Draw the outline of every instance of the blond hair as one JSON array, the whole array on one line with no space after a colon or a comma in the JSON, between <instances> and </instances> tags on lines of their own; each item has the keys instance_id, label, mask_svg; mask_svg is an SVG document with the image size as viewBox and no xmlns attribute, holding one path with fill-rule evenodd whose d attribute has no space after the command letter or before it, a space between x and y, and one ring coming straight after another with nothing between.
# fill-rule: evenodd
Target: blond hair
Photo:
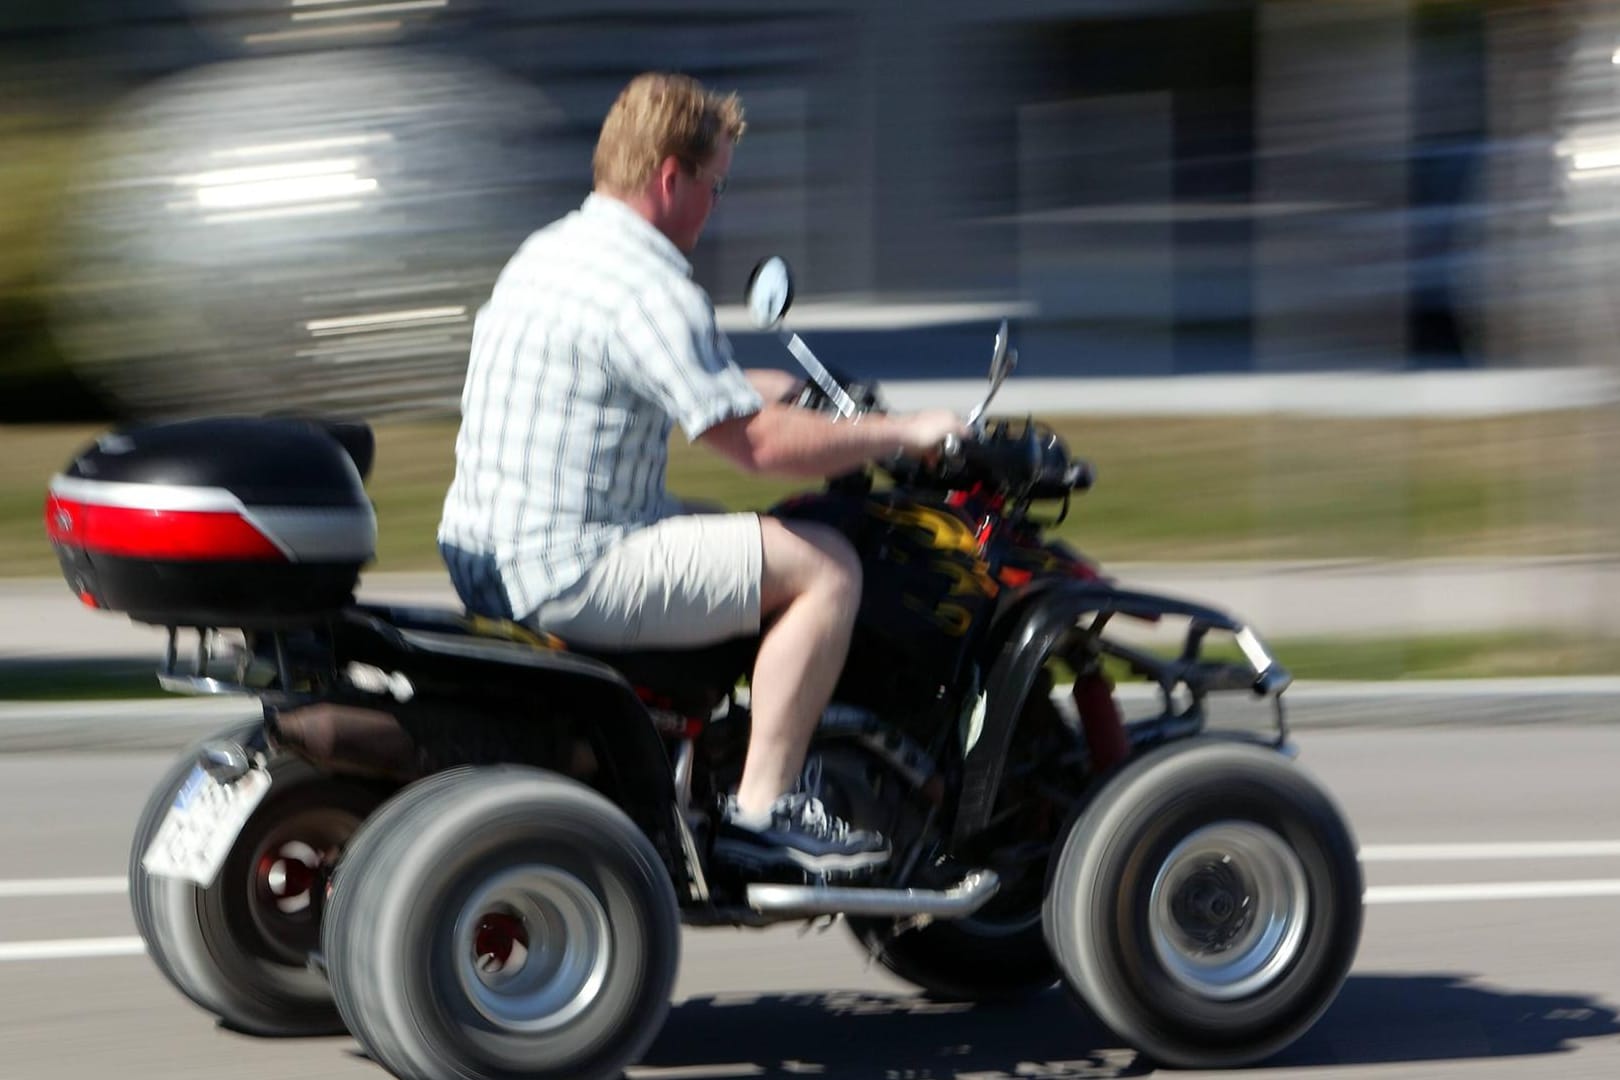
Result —
<instances>
[{"instance_id":1,"label":"blond hair","mask_svg":"<svg viewBox=\"0 0 1620 1080\"><path fill-rule=\"evenodd\" d=\"M593 156L594 181L597 188L609 194L626 195L638 192L666 158L673 156L693 167L707 163L722 136L735 143L746 129L738 96L708 91L694 79L682 75L652 72L637 76L621 92L605 118Z\"/></svg>"}]
</instances>

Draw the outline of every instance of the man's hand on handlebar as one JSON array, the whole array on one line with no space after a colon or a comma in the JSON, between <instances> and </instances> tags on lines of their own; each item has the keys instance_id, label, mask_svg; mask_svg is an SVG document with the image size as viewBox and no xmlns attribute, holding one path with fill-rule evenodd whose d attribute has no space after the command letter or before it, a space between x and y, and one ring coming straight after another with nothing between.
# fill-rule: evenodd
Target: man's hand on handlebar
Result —
<instances>
[{"instance_id":1,"label":"man's hand on handlebar","mask_svg":"<svg viewBox=\"0 0 1620 1080\"><path fill-rule=\"evenodd\" d=\"M968 435L967 424L958 416L949 410L935 409L892 417L901 425L901 443L899 450L902 455L918 459L929 465L937 463L948 436L960 440Z\"/></svg>"}]
</instances>

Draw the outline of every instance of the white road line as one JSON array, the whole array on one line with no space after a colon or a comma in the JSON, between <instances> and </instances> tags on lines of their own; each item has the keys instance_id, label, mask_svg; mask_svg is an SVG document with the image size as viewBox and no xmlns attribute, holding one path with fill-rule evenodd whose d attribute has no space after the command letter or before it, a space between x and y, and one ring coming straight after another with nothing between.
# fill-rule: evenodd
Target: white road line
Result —
<instances>
[{"instance_id":1,"label":"white road line","mask_svg":"<svg viewBox=\"0 0 1620 1080\"><path fill-rule=\"evenodd\" d=\"M87 877L80 878L0 880L0 899L50 897L84 895L122 895L128 890L125 877Z\"/></svg>"},{"instance_id":2,"label":"white road line","mask_svg":"<svg viewBox=\"0 0 1620 1080\"><path fill-rule=\"evenodd\" d=\"M0 943L0 962L89 958L139 955L145 951L144 944L139 936L87 939L61 939Z\"/></svg>"},{"instance_id":3,"label":"white road line","mask_svg":"<svg viewBox=\"0 0 1620 1080\"><path fill-rule=\"evenodd\" d=\"M1552 841L1378 844L1363 845L1358 852L1362 862L1412 862L1620 858L1620 840L1584 840L1580 841ZM107 877L0 880L0 900L7 899L97 895L124 895L128 889L126 877Z\"/></svg>"},{"instance_id":4,"label":"white road line","mask_svg":"<svg viewBox=\"0 0 1620 1080\"><path fill-rule=\"evenodd\" d=\"M1374 886L1364 889L1364 904L1440 903L1455 902L1607 897L1620 897L1620 879L1543 882L1515 882L1427 885ZM0 943L0 962L14 962L135 956L145 952L144 944L138 936L84 939L60 939ZM758 1075L753 1072L728 1072L728 1076ZM646 1075L663 1077L667 1074L661 1070Z\"/></svg>"},{"instance_id":5,"label":"white road line","mask_svg":"<svg viewBox=\"0 0 1620 1080\"><path fill-rule=\"evenodd\" d=\"M1505 859L1590 858L1620 857L1620 840L1559 842L1490 842L1443 844L1436 843L1364 845L1359 851L1362 861L1408 862L1413 861L1459 861Z\"/></svg>"},{"instance_id":6,"label":"white road line","mask_svg":"<svg viewBox=\"0 0 1620 1080\"><path fill-rule=\"evenodd\" d=\"M649 1067L633 1066L626 1069L625 1074L629 1080L710 1080L722 1080L726 1078L744 1078L764 1075L764 1068L752 1063L728 1064L664 1067Z\"/></svg>"},{"instance_id":7,"label":"white road line","mask_svg":"<svg viewBox=\"0 0 1620 1080\"><path fill-rule=\"evenodd\" d=\"M1363 900L1365 904L1436 903L1479 901L1525 900L1620 896L1620 879L1577 881L1476 883L1464 884L1376 886L1365 888Z\"/></svg>"}]
</instances>

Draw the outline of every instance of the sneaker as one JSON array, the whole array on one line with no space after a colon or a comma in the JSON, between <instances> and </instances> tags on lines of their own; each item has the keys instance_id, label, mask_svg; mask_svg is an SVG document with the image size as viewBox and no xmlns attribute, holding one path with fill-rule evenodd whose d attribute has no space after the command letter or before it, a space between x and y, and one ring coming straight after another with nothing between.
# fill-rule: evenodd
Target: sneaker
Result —
<instances>
[{"instance_id":1,"label":"sneaker","mask_svg":"<svg viewBox=\"0 0 1620 1080\"><path fill-rule=\"evenodd\" d=\"M780 797L772 806L768 822L757 824L739 822L735 795L727 798L713 849L716 859L738 866L760 869L776 866L795 866L813 874L858 870L882 864L891 855L887 840L879 833L852 829L846 822L828 813L820 800L801 792Z\"/></svg>"}]
</instances>

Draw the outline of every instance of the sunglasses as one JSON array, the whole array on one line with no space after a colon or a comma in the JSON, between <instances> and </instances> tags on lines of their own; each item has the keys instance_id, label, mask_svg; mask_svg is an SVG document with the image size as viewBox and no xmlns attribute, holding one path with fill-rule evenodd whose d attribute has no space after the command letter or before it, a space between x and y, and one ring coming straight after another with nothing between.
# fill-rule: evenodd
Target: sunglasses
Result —
<instances>
[{"instance_id":1,"label":"sunglasses","mask_svg":"<svg viewBox=\"0 0 1620 1080\"><path fill-rule=\"evenodd\" d=\"M729 179L725 176L716 176L708 183L713 196L717 202L727 189ZM700 177L707 171L704 167L689 161L683 161L692 174Z\"/></svg>"}]
</instances>

